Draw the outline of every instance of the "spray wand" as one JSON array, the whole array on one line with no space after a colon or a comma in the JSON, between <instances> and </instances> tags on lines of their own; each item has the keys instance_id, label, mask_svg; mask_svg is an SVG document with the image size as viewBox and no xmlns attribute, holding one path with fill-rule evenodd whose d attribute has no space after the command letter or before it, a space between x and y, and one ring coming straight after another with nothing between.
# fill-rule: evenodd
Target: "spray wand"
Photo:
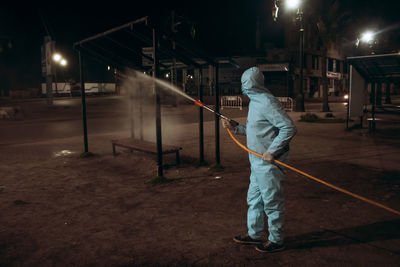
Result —
<instances>
[{"instance_id":1,"label":"spray wand","mask_svg":"<svg viewBox=\"0 0 400 267\"><path fill-rule=\"evenodd\" d=\"M194 103L194 104L211 112L215 114L221 118L222 118L229 121L232 125L234 127L240 124L234 120L231 119L223 115L216 111L205 105L199 100L195 100Z\"/></svg>"}]
</instances>

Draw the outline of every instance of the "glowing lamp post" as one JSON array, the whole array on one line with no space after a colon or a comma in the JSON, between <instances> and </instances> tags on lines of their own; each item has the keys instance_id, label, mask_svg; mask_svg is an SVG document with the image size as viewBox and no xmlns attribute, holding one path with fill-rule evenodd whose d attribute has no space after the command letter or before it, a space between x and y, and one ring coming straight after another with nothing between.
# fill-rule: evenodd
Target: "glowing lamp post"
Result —
<instances>
[{"instance_id":1,"label":"glowing lamp post","mask_svg":"<svg viewBox=\"0 0 400 267\"><path fill-rule=\"evenodd\" d=\"M286 3L287 8L290 9L297 9L300 5L300 0L287 0Z\"/></svg>"},{"instance_id":2,"label":"glowing lamp post","mask_svg":"<svg viewBox=\"0 0 400 267\"><path fill-rule=\"evenodd\" d=\"M375 35L377 34L371 31L366 31L361 34L360 38L357 38L356 44L355 46L357 49L360 45L360 43L362 43L368 46L369 46L370 49L372 49L373 45L375 42ZM373 50L372 52L371 50L371 54L374 54Z\"/></svg>"},{"instance_id":3,"label":"glowing lamp post","mask_svg":"<svg viewBox=\"0 0 400 267\"><path fill-rule=\"evenodd\" d=\"M299 85L298 92L295 93L296 103L296 111L305 111L304 103L303 80L303 69L304 39L304 29L303 20L302 1L300 0L285 0L284 4L286 9L293 10L297 10L297 15L296 20L298 20L300 24L299 35L300 42L299 47ZM281 0L274 0L272 11L272 16L274 21L276 21L278 17L279 7Z\"/></svg>"},{"instance_id":4,"label":"glowing lamp post","mask_svg":"<svg viewBox=\"0 0 400 267\"><path fill-rule=\"evenodd\" d=\"M370 31L367 31L363 33L361 37L361 41L365 43L371 43L374 39L374 33Z\"/></svg>"},{"instance_id":5,"label":"glowing lamp post","mask_svg":"<svg viewBox=\"0 0 400 267\"><path fill-rule=\"evenodd\" d=\"M286 7L289 9L293 10L297 9L297 15L296 19L300 22L300 27L299 31L300 35L299 54L299 89L295 97L296 97L296 103L300 103L300 105L296 104L296 111L305 111L304 104L303 82L303 65L304 43L304 33L303 16L303 12L301 8L301 1L299 0L286 0Z\"/></svg>"},{"instance_id":6,"label":"glowing lamp post","mask_svg":"<svg viewBox=\"0 0 400 267\"><path fill-rule=\"evenodd\" d=\"M65 67L67 65L67 61L65 59L61 59L60 61L60 65Z\"/></svg>"},{"instance_id":7,"label":"glowing lamp post","mask_svg":"<svg viewBox=\"0 0 400 267\"><path fill-rule=\"evenodd\" d=\"M53 61L56 62L55 67L54 76L55 74L55 84L56 94L58 94L57 81L57 67L56 69L57 64L61 65L63 67L67 66L67 60L62 57L59 53L54 53L52 59L53 57Z\"/></svg>"},{"instance_id":8,"label":"glowing lamp post","mask_svg":"<svg viewBox=\"0 0 400 267\"><path fill-rule=\"evenodd\" d=\"M349 123L349 115L350 107L349 102L350 104L349 94L345 94L347 95L344 95L344 97L346 108L346 129L350 128L348 127Z\"/></svg>"},{"instance_id":9,"label":"glowing lamp post","mask_svg":"<svg viewBox=\"0 0 400 267\"><path fill-rule=\"evenodd\" d=\"M53 59L55 62L59 62L61 59L62 58L60 54L57 53L53 55Z\"/></svg>"}]
</instances>

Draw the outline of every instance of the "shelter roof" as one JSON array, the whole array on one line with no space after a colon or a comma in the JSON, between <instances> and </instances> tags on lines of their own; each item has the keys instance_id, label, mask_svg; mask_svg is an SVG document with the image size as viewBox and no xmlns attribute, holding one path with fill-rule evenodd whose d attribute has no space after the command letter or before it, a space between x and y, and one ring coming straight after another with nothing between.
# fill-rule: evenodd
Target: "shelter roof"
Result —
<instances>
[{"instance_id":1,"label":"shelter roof","mask_svg":"<svg viewBox=\"0 0 400 267\"><path fill-rule=\"evenodd\" d=\"M351 65L353 65L363 78L368 81L384 81L389 80L400 79L400 53L392 53L394 54L370 55L366 56L348 57L347 59Z\"/></svg>"},{"instance_id":2,"label":"shelter roof","mask_svg":"<svg viewBox=\"0 0 400 267\"><path fill-rule=\"evenodd\" d=\"M158 27L152 23L149 17L144 17L95 35L74 43L74 48L104 64L111 65L118 68L125 67L144 70L152 68L153 62L153 29ZM158 29L159 35L158 52L157 56L159 60L161 69L192 67L198 68L207 65L215 65L219 63L228 63L236 67L239 65L231 59L224 58L222 62L221 59L211 57L191 40L185 39L175 33L162 31Z\"/></svg>"}]
</instances>

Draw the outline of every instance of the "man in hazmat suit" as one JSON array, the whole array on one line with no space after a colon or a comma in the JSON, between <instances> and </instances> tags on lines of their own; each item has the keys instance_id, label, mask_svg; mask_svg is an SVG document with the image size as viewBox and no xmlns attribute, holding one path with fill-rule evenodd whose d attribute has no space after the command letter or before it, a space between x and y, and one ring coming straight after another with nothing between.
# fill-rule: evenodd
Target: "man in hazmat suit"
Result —
<instances>
[{"instance_id":1,"label":"man in hazmat suit","mask_svg":"<svg viewBox=\"0 0 400 267\"><path fill-rule=\"evenodd\" d=\"M248 148L264 156L261 158L249 153L249 159L251 166L250 184L247 195L248 211L247 217L248 235L234 237L235 242L243 244L255 244L257 250L263 252L276 252L284 249L284 239L283 235L284 217L284 197L283 190L284 170L279 166L274 164L274 159L284 162L287 157L289 150L289 142L296 133L296 127L279 102L264 85L264 76L257 67L252 67L244 72L241 78L243 94L247 95L250 99L247 121L246 125L235 125L227 120L222 120L223 126L232 130L235 134L246 135ZM267 243L262 240L264 233L264 224L265 214L268 218L268 228L269 234Z\"/></svg>"}]
</instances>

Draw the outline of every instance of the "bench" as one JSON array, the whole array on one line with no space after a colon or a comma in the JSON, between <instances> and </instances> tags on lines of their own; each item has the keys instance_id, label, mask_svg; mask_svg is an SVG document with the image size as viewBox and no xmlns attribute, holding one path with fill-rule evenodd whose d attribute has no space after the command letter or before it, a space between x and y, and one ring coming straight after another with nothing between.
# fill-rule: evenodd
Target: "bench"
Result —
<instances>
[{"instance_id":1,"label":"bench","mask_svg":"<svg viewBox=\"0 0 400 267\"><path fill-rule=\"evenodd\" d=\"M156 143L151 142L132 138L124 138L126 139L111 140L112 144L113 154L115 157L116 153L116 148L117 146L130 149L131 153L134 150L147 153L154 154L158 154L157 150ZM180 164L180 158L179 151L183 148L164 144L162 146L162 154L166 154L175 153L176 155L176 165Z\"/></svg>"}]
</instances>

